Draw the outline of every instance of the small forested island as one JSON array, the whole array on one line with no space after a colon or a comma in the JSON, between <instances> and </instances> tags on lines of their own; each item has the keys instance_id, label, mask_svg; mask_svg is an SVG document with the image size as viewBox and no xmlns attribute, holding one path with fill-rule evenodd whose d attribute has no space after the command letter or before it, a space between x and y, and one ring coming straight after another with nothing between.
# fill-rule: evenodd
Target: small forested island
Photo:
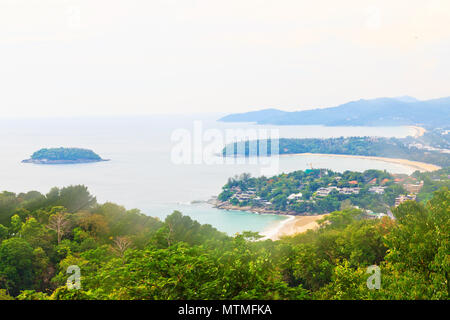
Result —
<instances>
[{"instance_id":1,"label":"small forested island","mask_svg":"<svg viewBox=\"0 0 450 320\"><path fill-rule=\"evenodd\" d=\"M77 148L65 148L61 147L59 148L44 148L37 151L33 153L30 159L23 160L22 163L49 164L66 164L87 163L105 161L110 161L106 159L103 159L97 154L91 150L87 149Z\"/></svg>"}]
</instances>

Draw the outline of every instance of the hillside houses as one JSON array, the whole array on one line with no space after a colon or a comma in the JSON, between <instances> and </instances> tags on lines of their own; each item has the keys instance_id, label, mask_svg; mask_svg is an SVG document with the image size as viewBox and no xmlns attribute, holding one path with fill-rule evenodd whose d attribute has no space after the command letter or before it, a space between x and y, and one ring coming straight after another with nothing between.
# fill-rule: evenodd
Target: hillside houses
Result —
<instances>
[{"instance_id":1,"label":"hillside houses","mask_svg":"<svg viewBox=\"0 0 450 320\"><path fill-rule=\"evenodd\" d=\"M235 198L240 201L248 201L251 199L256 198L256 192L254 188L249 188L245 191L242 191L240 187L233 187L232 186L231 191L235 193L231 196L231 198Z\"/></svg>"},{"instance_id":2,"label":"hillside houses","mask_svg":"<svg viewBox=\"0 0 450 320\"><path fill-rule=\"evenodd\" d=\"M243 208L243 210L256 210L256 212L305 214L330 212L339 210L344 200L350 201L354 207L359 206L363 209L372 210L376 212L382 212L394 204L394 199L407 192L403 189L395 186L395 181L402 185L410 184L407 189L414 192L418 191L420 187L419 179L415 177L401 174L393 175L386 172L374 170L368 170L364 172L356 172L348 171L341 173L328 172L328 174L323 174L324 170L312 170L298 171L271 177L259 177L255 178L246 176L230 179L216 201L220 207L230 209ZM398 199L397 204L407 199L412 199L408 195Z\"/></svg>"},{"instance_id":3,"label":"hillside houses","mask_svg":"<svg viewBox=\"0 0 450 320\"><path fill-rule=\"evenodd\" d=\"M337 190L339 194L351 195L352 194L359 194L361 188L357 187L353 187L349 188L347 187L339 188L335 186L330 186L332 187L328 187L324 188L325 187L319 188L316 192L316 196L319 197L325 197L329 195L333 190Z\"/></svg>"},{"instance_id":4,"label":"hillside houses","mask_svg":"<svg viewBox=\"0 0 450 320\"><path fill-rule=\"evenodd\" d=\"M420 183L411 183L411 180L417 180L415 179L411 179L408 183L404 183L403 186L408 192L408 194L406 195L402 195L398 196L395 200L395 207L399 206L402 203L406 201L415 201L416 199L416 194L418 194L422 188L424 184L424 182L420 180Z\"/></svg>"},{"instance_id":5,"label":"hillside houses","mask_svg":"<svg viewBox=\"0 0 450 320\"><path fill-rule=\"evenodd\" d=\"M330 187L326 187L319 188L316 192L316 196L319 197L325 197L329 195L333 190L337 190L338 188L334 186Z\"/></svg>"},{"instance_id":6,"label":"hillside houses","mask_svg":"<svg viewBox=\"0 0 450 320\"><path fill-rule=\"evenodd\" d=\"M415 201L416 199L416 195L401 195L395 199L395 207L397 207L401 204L406 201Z\"/></svg>"},{"instance_id":7,"label":"hillside houses","mask_svg":"<svg viewBox=\"0 0 450 320\"><path fill-rule=\"evenodd\" d=\"M369 190L370 193L379 194L384 194L386 187L380 186L372 186L374 187L370 187Z\"/></svg>"},{"instance_id":8,"label":"hillside houses","mask_svg":"<svg viewBox=\"0 0 450 320\"><path fill-rule=\"evenodd\" d=\"M404 187L408 192L412 194L416 194L420 192L420 191L423 186L424 182L422 181L418 184L414 184L410 183L404 184Z\"/></svg>"},{"instance_id":9,"label":"hillside houses","mask_svg":"<svg viewBox=\"0 0 450 320\"><path fill-rule=\"evenodd\" d=\"M297 193L294 193L288 196L287 199L290 200L296 200L301 199L303 195L302 194L301 192Z\"/></svg>"},{"instance_id":10,"label":"hillside houses","mask_svg":"<svg viewBox=\"0 0 450 320\"><path fill-rule=\"evenodd\" d=\"M359 194L361 188L357 187L345 188L346 187L338 189L339 193L342 194L348 195L353 194Z\"/></svg>"}]
</instances>

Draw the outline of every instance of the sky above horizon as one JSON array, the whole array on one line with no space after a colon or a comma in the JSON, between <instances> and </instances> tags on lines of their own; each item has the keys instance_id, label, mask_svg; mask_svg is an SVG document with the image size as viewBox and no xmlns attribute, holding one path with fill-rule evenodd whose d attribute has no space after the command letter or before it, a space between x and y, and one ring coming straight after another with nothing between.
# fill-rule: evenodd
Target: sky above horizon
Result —
<instances>
[{"instance_id":1,"label":"sky above horizon","mask_svg":"<svg viewBox=\"0 0 450 320\"><path fill-rule=\"evenodd\" d=\"M268 108L292 110L332 106L358 99L410 95L422 100L450 96L450 0L377 0L322 0L314 1L292 0L95 0L0 0L0 117L107 115L206 112L242 112Z\"/></svg>"}]
</instances>

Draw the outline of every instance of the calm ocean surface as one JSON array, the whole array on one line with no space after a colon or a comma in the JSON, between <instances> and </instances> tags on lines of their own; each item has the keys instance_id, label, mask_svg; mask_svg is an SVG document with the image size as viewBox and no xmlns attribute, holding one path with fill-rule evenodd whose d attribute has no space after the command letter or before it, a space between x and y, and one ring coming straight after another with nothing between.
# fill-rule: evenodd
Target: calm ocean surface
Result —
<instances>
[{"instance_id":1,"label":"calm ocean surface","mask_svg":"<svg viewBox=\"0 0 450 320\"><path fill-rule=\"evenodd\" d=\"M177 164L172 161L171 153L177 142L170 139L176 129L185 129L194 134L194 121L201 121L203 133L209 129L217 129L225 135L226 129L278 129L281 137L300 137L378 136L393 137L403 137L414 132L409 127L333 127L311 126L263 126L220 123L215 121L220 115L210 115L119 117L102 118L30 119L0 119L0 189L19 193L34 190L45 193L55 186L60 187L77 184L85 184L100 202L111 201L122 205L129 209L138 208L146 214L162 219L176 209L202 223L208 223L220 230L231 234L244 230L261 231L285 217L270 215L258 215L254 213L217 210L206 204L191 204L192 201L205 200L219 193L229 177L248 171L255 177L261 174L261 165L246 164ZM400 165L371 160L337 158L313 156L280 157L278 173L305 169L310 167L327 168L338 171L350 170L363 171L370 168L383 169L397 173L412 173L412 169ZM41 147L88 147L110 162L86 164L45 166L47 165L22 164L21 160L29 158L32 153Z\"/></svg>"}]
</instances>

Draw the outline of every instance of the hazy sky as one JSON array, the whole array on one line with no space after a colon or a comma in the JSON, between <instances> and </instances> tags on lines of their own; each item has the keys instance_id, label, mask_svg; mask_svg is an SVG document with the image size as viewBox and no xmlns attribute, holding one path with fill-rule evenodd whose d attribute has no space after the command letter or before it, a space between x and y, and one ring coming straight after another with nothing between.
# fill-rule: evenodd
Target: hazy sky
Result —
<instances>
[{"instance_id":1,"label":"hazy sky","mask_svg":"<svg viewBox=\"0 0 450 320\"><path fill-rule=\"evenodd\" d=\"M272 107L291 110L323 106L332 106L355 99L388 96L411 95L421 99L450 96L450 0L388 0L384 1L344 0L128 0L0 0L0 116L132 114L243 111Z\"/></svg>"}]
</instances>

